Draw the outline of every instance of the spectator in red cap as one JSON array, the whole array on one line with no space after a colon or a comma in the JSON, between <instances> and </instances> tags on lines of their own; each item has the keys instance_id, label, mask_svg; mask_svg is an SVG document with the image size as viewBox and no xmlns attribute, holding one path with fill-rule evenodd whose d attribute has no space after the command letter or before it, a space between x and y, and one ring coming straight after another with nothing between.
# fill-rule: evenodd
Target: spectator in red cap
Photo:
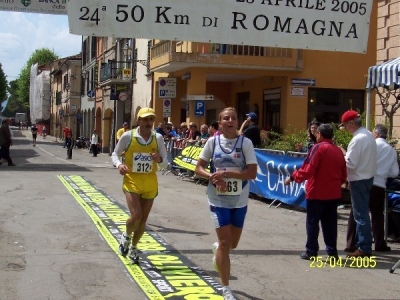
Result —
<instances>
[{"instance_id":1,"label":"spectator in red cap","mask_svg":"<svg viewBox=\"0 0 400 300\"><path fill-rule=\"evenodd\" d=\"M384 236L384 209L386 182L388 177L393 178L397 177L399 173L399 166L397 162L397 154L395 150L386 140L388 129L382 124L376 124L372 133L375 139L377 147L377 166L376 173L374 177L373 184L370 194L370 201L369 206L371 214L372 231L374 239L375 251L389 251L392 249L387 246ZM350 213L348 222L347 233L347 242L346 251L356 251L355 244L356 225L352 213Z\"/></svg>"},{"instance_id":2,"label":"spectator in red cap","mask_svg":"<svg viewBox=\"0 0 400 300\"><path fill-rule=\"evenodd\" d=\"M350 251L353 251L348 254L349 257L361 257L370 256L372 252L372 234L371 223L369 213L369 204L370 192L373 185L373 181L377 166L377 148L374 137L367 129L362 126L362 120L358 112L350 110L343 114L341 119L342 123L340 126L343 126L353 137L348 145L347 152L343 149L342 150L345 155L348 182L351 195L352 211L356 225L356 249L344 249Z\"/></svg>"}]
</instances>

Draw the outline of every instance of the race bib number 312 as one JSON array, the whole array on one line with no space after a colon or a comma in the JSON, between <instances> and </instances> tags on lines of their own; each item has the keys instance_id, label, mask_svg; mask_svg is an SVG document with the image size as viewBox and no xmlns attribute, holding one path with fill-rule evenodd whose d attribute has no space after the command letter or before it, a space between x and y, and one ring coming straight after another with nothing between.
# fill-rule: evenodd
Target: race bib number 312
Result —
<instances>
[{"instance_id":1,"label":"race bib number 312","mask_svg":"<svg viewBox=\"0 0 400 300\"><path fill-rule=\"evenodd\" d=\"M148 173L152 172L153 164L153 160L151 154L147 153L133 153L133 159L132 172L137 173Z\"/></svg>"}]
</instances>

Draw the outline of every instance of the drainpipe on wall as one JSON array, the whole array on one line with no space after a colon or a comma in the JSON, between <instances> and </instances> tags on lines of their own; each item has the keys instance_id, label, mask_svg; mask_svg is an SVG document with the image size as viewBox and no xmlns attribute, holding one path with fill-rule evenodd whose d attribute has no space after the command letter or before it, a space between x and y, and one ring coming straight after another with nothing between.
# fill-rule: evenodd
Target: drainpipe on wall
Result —
<instances>
[{"instance_id":1,"label":"drainpipe on wall","mask_svg":"<svg viewBox=\"0 0 400 300\"><path fill-rule=\"evenodd\" d=\"M131 67L131 75L132 73L130 85L131 94L130 113L131 119L130 130L132 127L132 125L136 125L137 124L136 120L136 116L133 116L133 120L132 117L132 110L134 107L134 99L133 97L134 93L133 88L134 90L133 77L132 79L133 73L133 69L135 65L134 56L136 45L136 39L134 38L132 38L132 49L130 65Z\"/></svg>"},{"instance_id":2,"label":"drainpipe on wall","mask_svg":"<svg viewBox=\"0 0 400 300\"><path fill-rule=\"evenodd\" d=\"M116 142L116 130L117 106L116 100L112 100L114 101L113 106L113 122L111 138L110 145L110 152L109 154L111 155L115 148ZM120 40L116 40L115 51L115 61L118 62L119 60L119 56ZM111 94L111 87L110 89L110 96ZM115 93L116 91L116 85L115 87Z\"/></svg>"}]
</instances>

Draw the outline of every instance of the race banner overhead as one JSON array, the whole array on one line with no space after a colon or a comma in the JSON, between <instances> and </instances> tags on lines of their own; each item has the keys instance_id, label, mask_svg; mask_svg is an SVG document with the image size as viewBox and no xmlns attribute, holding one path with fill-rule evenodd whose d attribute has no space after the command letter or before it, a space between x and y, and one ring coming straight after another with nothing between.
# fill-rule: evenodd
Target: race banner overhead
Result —
<instances>
[{"instance_id":1,"label":"race banner overhead","mask_svg":"<svg viewBox=\"0 0 400 300\"><path fill-rule=\"evenodd\" d=\"M0 0L0 10L16 12L38 13L45 14L55 14L59 15L62 14L67 14L67 0Z\"/></svg>"},{"instance_id":2,"label":"race banner overhead","mask_svg":"<svg viewBox=\"0 0 400 300\"><path fill-rule=\"evenodd\" d=\"M69 0L68 7L69 26L71 34L132 38L130 37L181 41L181 40L212 43L235 44L274 47L365 53L368 39L372 1L348 0L293 0L289 1L279 0L162 0Z\"/></svg>"}]
</instances>

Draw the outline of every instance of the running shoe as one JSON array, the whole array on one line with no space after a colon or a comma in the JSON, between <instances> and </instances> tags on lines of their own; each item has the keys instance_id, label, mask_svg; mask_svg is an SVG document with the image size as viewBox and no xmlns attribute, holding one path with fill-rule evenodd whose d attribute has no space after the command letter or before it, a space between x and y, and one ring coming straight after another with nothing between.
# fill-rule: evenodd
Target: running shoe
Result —
<instances>
[{"instance_id":1,"label":"running shoe","mask_svg":"<svg viewBox=\"0 0 400 300\"><path fill-rule=\"evenodd\" d=\"M213 255L214 254L215 254L219 246L219 244L220 243L217 242L213 243L212 248Z\"/></svg>"},{"instance_id":2,"label":"running shoe","mask_svg":"<svg viewBox=\"0 0 400 300\"><path fill-rule=\"evenodd\" d=\"M231 289L227 286L225 287L223 287L223 294L224 300L236 300L236 299L233 295Z\"/></svg>"},{"instance_id":3,"label":"running shoe","mask_svg":"<svg viewBox=\"0 0 400 300\"><path fill-rule=\"evenodd\" d=\"M137 248L131 245L129 249L129 256L128 254L130 261L131 259L132 263L134 263L138 264L139 262L139 258L137 250Z\"/></svg>"},{"instance_id":4,"label":"running shoe","mask_svg":"<svg viewBox=\"0 0 400 300\"><path fill-rule=\"evenodd\" d=\"M125 235L127 233L123 233L121 236L120 240L119 249L119 254L123 256L125 256L127 255L129 251L129 247L131 239L131 238Z\"/></svg>"},{"instance_id":5,"label":"running shoe","mask_svg":"<svg viewBox=\"0 0 400 300\"><path fill-rule=\"evenodd\" d=\"M217 250L219 245L218 242L215 242L212 246L212 251L214 255L212 260L212 264L215 271L218 272L218 267L216 263L216 258L215 254Z\"/></svg>"}]
</instances>

